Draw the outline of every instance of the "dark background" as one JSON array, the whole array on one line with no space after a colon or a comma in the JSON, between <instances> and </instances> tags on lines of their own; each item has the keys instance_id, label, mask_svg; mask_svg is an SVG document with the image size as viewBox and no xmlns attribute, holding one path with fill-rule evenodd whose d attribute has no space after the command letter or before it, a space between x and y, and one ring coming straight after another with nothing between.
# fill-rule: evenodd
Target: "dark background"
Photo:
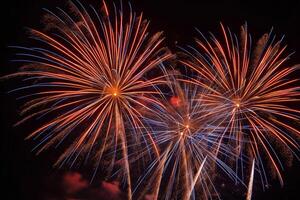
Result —
<instances>
[{"instance_id":1,"label":"dark background","mask_svg":"<svg viewBox=\"0 0 300 200\"><path fill-rule=\"evenodd\" d=\"M268 2L262 1L258 2L250 1L244 2L207 0L203 1L165 0L158 1L148 0L131 0L132 5L135 11L143 11L146 18L151 20L151 30L156 31L161 30L165 31L166 41L172 50L176 50L175 43L181 45L192 44L194 38L197 34L194 27L205 33L209 32L220 33L220 22L230 27L232 31L238 33L240 25L247 21L250 32L255 40L273 27L275 33L279 36L286 35L284 42L288 45L291 52L296 51L292 58L296 62L300 62L300 4L296 1L278 1ZM57 176L59 170L52 168L52 164L55 160L55 152L46 152L39 156L35 156L31 151L33 143L24 139L34 122L30 122L18 127L12 126L19 119L18 114L21 105L16 99L16 95L10 95L6 93L17 85L16 80L1 81L1 182L3 183L1 195L5 195L0 199L42 199L42 192L49 192L47 188L52 176ZM16 71L17 65L8 61L14 58L14 52L7 46L27 43L27 36L24 27L42 28L40 21L43 14L42 8L53 9L57 6L65 6L62 0L10 0L2 2L1 11L1 63L0 67L2 76ZM276 180L271 180L269 189L262 191L260 186L256 181L254 188L254 199L300 199L298 196L300 176L300 162L295 160L293 166L285 169L284 174L285 185L282 189ZM242 199L244 191L236 191L237 187L229 188L225 180L225 186L220 193L224 199ZM96 7L100 5L100 0L80 0L84 3L88 2Z\"/></svg>"}]
</instances>

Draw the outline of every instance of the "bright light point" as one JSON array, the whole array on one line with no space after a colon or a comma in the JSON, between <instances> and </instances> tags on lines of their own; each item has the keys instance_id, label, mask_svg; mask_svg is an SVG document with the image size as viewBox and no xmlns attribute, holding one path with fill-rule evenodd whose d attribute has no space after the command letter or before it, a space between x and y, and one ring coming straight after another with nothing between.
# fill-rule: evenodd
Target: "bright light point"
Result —
<instances>
[{"instance_id":1,"label":"bright light point","mask_svg":"<svg viewBox=\"0 0 300 200\"><path fill-rule=\"evenodd\" d=\"M182 132L180 132L181 137L184 133Z\"/></svg>"},{"instance_id":2,"label":"bright light point","mask_svg":"<svg viewBox=\"0 0 300 200\"><path fill-rule=\"evenodd\" d=\"M240 108L241 104L241 102L240 98L236 98L238 99L234 99L232 103L233 103L236 108Z\"/></svg>"},{"instance_id":3,"label":"bright light point","mask_svg":"<svg viewBox=\"0 0 300 200\"><path fill-rule=\"evenodd\" d=\"M120 96L120 92L119 88L115 87L110 87L112 88L108 88L107 93L113 97L117 97Z\"/></svg>"},{"instance_id":4,"label":"bright light point","mask_svg":"<svg viewBox=\"0 0 300 200\"><path fill-rule=\"evenodd\" d=\"M189 129L189 125L184 126L188 129Z\"/></svg>"}]
</instances>

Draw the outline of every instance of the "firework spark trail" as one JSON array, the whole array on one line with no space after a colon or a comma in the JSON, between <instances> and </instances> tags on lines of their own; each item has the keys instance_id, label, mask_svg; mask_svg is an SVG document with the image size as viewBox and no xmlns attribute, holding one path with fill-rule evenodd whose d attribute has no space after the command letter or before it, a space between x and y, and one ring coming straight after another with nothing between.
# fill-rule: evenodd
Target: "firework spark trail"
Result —
<instances>
[{"instance_id":1,"label":"firework spark trail","mask_svg":"<svg viewBox=\"0 0 300 200\"><path fill-rule=\"evenodd\" d=\"M190 199L191 196L197 182L199 178L204 165L206 161L207 157L205 157L202 162L201 165L198 170L197 173L196 173L191 186L190 185L189 192L187 194L186 198L183 199Z\"/></svg>"},{"instance_id":2,"label":"firework spark trail","mask_svg":"<svg viewBox=\"0 0 300 200\"><path fill-rule=\"evenodd\" d=\"M253 160L252 164L250 177L248 187L247 195L246 200L251 200L252 198L253 184L254 178L255 164L255 160Z\"/></svg>"},{"instance_id":3,"label":"firework spark trail","mask_svg":"<svg viewBox=\"0 0 300 200\"><path fill-rule=\"evenodd\" d=\"M133 138L138 144L142 138L139 134L140 130L135 127L142 129L143 125L140 119L141 115L137 107L148 109L151 104L160 104L152 96L157 93L153 86L164 83L159 76L152 78L146 79L145 75L151 70L155 69L158 64L172 57L168 50L162 44L164 39L161 31L153 35L148 33L149 22L143 19L142 13L138 16L130 10L128 16L123 14L123 10L115 10L114 14L109 12L109 7L103 2L104 13L99 13L92 6L90 14L79 1L69 3L71 11L69 14L58 7L57 13L49 11L45 18L49 31L56 34L51 34L31 29L32 38L40 42L40 46L34 47L16 47L27 52L18 54L21 58L16 61L30 63L22 71L7 77L24 76L29 76L25 81L32 81L30 85L14 90L14 92L29 91L29 94L21 97L25 99L30 98L24 107L22 114L28 114L19 124L29 119L55 115L53 118L31 133L27 138L40 139L38 153L54 145L59 145L64 141L72 141L68 148L59 158L56 165L60 165L68 163L72 165L78 160L87 159L91 157L96 160L97 168L105 153L117 149L121 146L123 157L118 158L117 152L108 159L112 167L117 159L123 159L129 190L128 194L131 199L130 173L128 160L127 137ZM126 133L127 125L132 125L133 133ZM151 135L147 135L149 142L153 141Z\"/></svg>"},{"instance_id":4,"label":"firework spark trail","mask_svg":"<svg viewBox=\"0 0 300 200\"><path fill-rule=\"evenodd\" d=\"M213 35L208 39L201 33L202 40L196 39L197 47L190 50L183 50L188 58L180 60L182 63L196 73L198 78L188 82L191 82L210 91L204 96L202 100L207 105L216 108L218 115L222 115L227 128L226 134L222 135L232 139L232 141L226 142L236 148L237 162L236 167L238 172L238 166L244 163L238 164L239 157L246 155L250 161L254 157L261 172L262 185L267 185L267 178L265 173L261 155L265 154L271 162L270 166L277 175L281 184L283 184L281 172L282 165L276 151L276 148L283 148L286 153L295 155L295 149L299 150L299 146L294 138L299 136L299 131L291 125L284 122L287 120L296 122L299 118L299 110L291 108L291 102L299 101L299 88L296 84L299 80L292 76L297 69L298 71L298 65L292 66L286 63L290 55L285 55L286 46L281 46L282 40L276 41L272 34L265 34L257 43L254 49L251 48L251 39L248 33L247 26L243 26L241 30L240 43L235 35L221 25L224 38L220 40ZM220 138L220 145L226 141Z\"/></svg>"},{"instance_id":5,"label":"firework spark trail","mask_svg":"<svg viewBox=\"0 0 300 200\"><path fill-rule=\"evenodd\" d=\"M175 198L180 199L195 199L199 195L205 199L212 199L212 194L217 195L216 190L213 185L213 180L214 168L218 167L224 171L232 180L237 178L234 172L224 163L216 157L217 150L225 157L233 155L227 147L223 145L219 146L218 136L223 134L224 128L218 124L219 119L214 110L206 108L205 104L201 104L199 100L203 95L201 87L188 84L182 84L172 76L170 72L166 72L169 76L168 83L170 90L169 94L162 95L161 99L163 106L158 105L153 109L152 113L146 113L144 118L151 131L150 130L157 145L160 149L161 154L159 158L153 160L146 172L143 178L150 174L158 174L156 178L151 177L148 185L152 183L155 191L155 196L159 193L159 197L167 199ZM169 99L171 93L171 99Z\"/></svg>"}]
</instances>

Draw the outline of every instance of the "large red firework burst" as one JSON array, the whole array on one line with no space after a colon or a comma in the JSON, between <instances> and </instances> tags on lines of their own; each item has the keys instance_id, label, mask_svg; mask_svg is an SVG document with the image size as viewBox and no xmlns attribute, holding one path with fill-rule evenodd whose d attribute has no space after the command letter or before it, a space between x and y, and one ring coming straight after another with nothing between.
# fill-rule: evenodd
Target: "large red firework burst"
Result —
<instances>
[{"instance_id":1,"label":"large red firework burst","mask_svg":"<svg viewBox=\"0 0 300 200\"><path fill-rule=\"evenodd\" d=\"M128 138L137 143L146 138L139 136L139 130L144 126L140 120L141 114L138 107L149 109L149 105L158 102L150 96L157 93L153 86L162 83L161 78L157 76L147 79L146 73L155 68L163 61L168 59L172 56L162 44L163 40L162 31L151 35L148 31L149 22L143 19L142 14L138 15L130 10L129 15L124 15L122 8L110 14L107 4L103 3L103 12L98 12L92 7L90 13L79 3L70 2L70 15L59 8L56 14L50 11L45 17L48 31L44 32L32 29L30 31L33 38L41 43L36 47L18 47L29 52L19 54L19 61L31 63L24 70L11 76L28 76L31 81L29 86L16 89L34 91L33 95L26 95L25 98L31 98L26 104L22 114L29 114L22 121L43 116L47 120L42 126L30 134L27 138L39 139L38 153L52 146L71 140L69 146L59 158L57 164L72 164L76 161L92 157L96 162L98 167L100 160L106 155L104 160L109 163L111 169L119 158L128 181L130 197L130 174L128 156ZM150 134L147 140L151 141Z\"/></svg>"},{"instance_id":2,"label":"large red firework burst","mask_svg":"<svg viewBox=\"0 0 300 200\"><path fill-rule=\"evenodd\" d=\"M238 160L242 162L247 159L252 160L253 157L259 162L256 162L260 170L263 181L267 181L264 170L262 159L262 154L266 155L270 161L271 167L278 176L281 183L283 183L282 176L280 170L282 165L275 149L280 148L285 150L281 152L293 154L295 149L299 148L294 136L299 137L300 132L290 123L286 123L286 121L298 121L299 115L299 111L292 105L299 100L299 86L297 85L298 79L293 77L293 73L298 69L298 65L290 66L287 62L290 55L285 54L286 46L282 46L282 40L276 41L272 34L265 34L256 44L253 49L251 45L251 38L248 33L247 26L241 27L241 34L239 39L222 25L223 40L219 40L212 34L209 40L203 36L202 40L196 39L197 48L185 52L188 58L180 61L194 71L200 77L192 80L193 83L199 85L209 91L202 99L206 105L216 109L216 115L223 117L223 124L227 127L223 134L219 136L223 138L220 143L227 143L234 146Z\"/></svg>"}]
</instances>

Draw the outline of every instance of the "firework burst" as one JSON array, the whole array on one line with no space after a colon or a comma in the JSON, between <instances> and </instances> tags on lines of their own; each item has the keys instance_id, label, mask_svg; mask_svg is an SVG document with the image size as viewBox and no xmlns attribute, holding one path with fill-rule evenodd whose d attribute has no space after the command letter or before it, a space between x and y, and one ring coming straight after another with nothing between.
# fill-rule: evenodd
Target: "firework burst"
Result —
<instances>
[{"instance_id":1,"label":"firework burst","mask_svg":"<svg viewBox=\"0 0 300 200\"><path fill-rule=\"evenodd\" d=\"M269 165L277 175L282 185L283 182L281 172L282 165L275 149L279 148L281 152L285 152L285 159L290 155L295 154L294 151L300 147L294 139L298 137L300 131L285 121L298 121L299 117L299 111L293 108L293 103L299 100L299 87L297 84L298 80L292 76L298 67L287 64L290 55L285 55L286 46L282 46L282 40L276 41L272 34L265 34L256 44L254 48L251 47L251 38L248 33L247 26L241 28L240 40L222 25L223 40L219 40L212 34L209 40L202 35L202 40L196 39L197 47L190 50L184 50L188 59L181 60L181 63L193 70L197 74L199 79L195 79L190 82L204 88L208 91L201 101L208 106L215 108L217 115L222 116L223 120L223 124L226 128L219 143L226 143L236 149L236 167L243 170L243 162L246 158L251 161L255 158L263 183L267 184L267 179L263 164L263 159L261 155L266 155L271 164Z\"/></svg>"},{"instance_id":2,"label":"firework burst","mask_svg":"<svg viewBox=\"0 0 300 200\"><path fill-rule=\"evenodd\" d=\"M148 33L149 22L143 19L142 14L138 16L130 10L129 15L123 15L123 9L110 13L107 5L103 2L103 12L98 12L92 6L90 14L79 2L70 2L70 14L59 8L56 14L47 10L48 14L45 17L48 31L44 32L32 29L30 30L32 37L41 44L36 47L16 47L26 51L26 53L18 53L22 57L16 61L31 63L21 71L11 76L26 76L25 81L29 81L28 86L13 91L27 90L31 93L23 97L28 100L22 113L27 115L20 123L32 118L36 119L42 117L46 119L46 123L26 137L41 141L37 145L38 153L54 145L56 146L64 142L70 145L57 161L56 165L68 164L73 165L76 161L91 158L95 160L98 168L101 159L106 155L102 165L108 162L111 169L117 159L121 159L130 189L130 175L128 158L127 137L138 143L146 137L151 141L150 135L141 138L139 132L143 125L140 119L141 114L137 108L142 107L149 110L149 105L158 102L150 96L156 93L152 86L163 83L160 76L146 79L146 74L164 60L170 59L171 55L166 48L162 45L163 39L161 31L152 35ZM129 133L125 132L128 125L133 131ZM115 152L107 155L106 152Z\"/></svg>"},{"instance_id":3,"label":"firework burst","mask_svg":"<svg viewBox=\"0 0 300 200\"><path fill-rule=\"evenodd\" d=\"M168 88L169 92L161 92L161 100L162 104L156 105L153 109L152 113L146 113L144 118L145 122L148 126L155 142L160 149L160 156L152 161L148 168L143 178L146 179L147 175L152 174L146 188L151 188L154 195L155 199L199 199L208 199L219 198L213 183L216 173L217 166L233 179L236 178L235 174L226 164L216 157L217 151L225 157L232 155L230 149L222 145L219 146L219 135L223 135L224 129L219 123L220 119L215 114L215 110L206 106L200 102L205 92L201 87L185 83L181 83L168 71Z\"/></svg>"}]
</instances>

